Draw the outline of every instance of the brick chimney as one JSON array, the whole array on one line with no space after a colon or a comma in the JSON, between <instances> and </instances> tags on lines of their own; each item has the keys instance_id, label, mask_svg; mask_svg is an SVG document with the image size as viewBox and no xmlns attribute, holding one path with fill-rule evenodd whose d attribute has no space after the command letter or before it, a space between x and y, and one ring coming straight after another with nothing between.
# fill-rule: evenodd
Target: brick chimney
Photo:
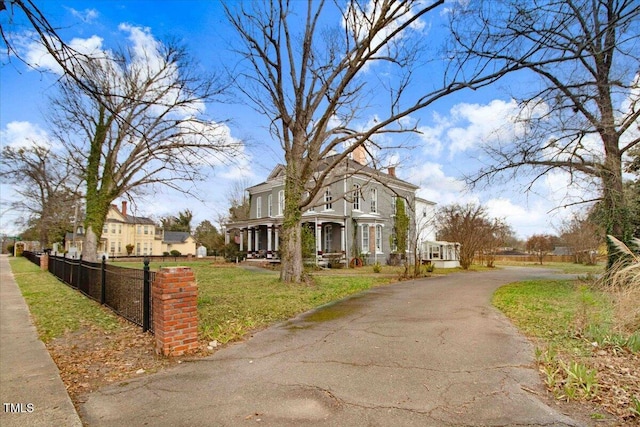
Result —
<instances>
[{"instance_id":1,"label":"brick chimney","mask_svg":"<svg viewBox=\"0 0 640 427\"><path fill-rule=\"evenodd\" d=\"M394 166L388 168L388 175L394 178L396 178L396 167Z\"/></svg>"},{"instance_id":2,"label":"brick chimney","mask_svg":"<svg viewBox=\"0 0 640 427\"><path fill-rule=\"evenodd\" d=\"M358 145L352 152L352 157L354 161L362 165L366 165L367 163L366 151L363 145Z\"/></svg>"},{"instance_id":3,"label":"brick chimney","mask_svg":"<svg viewBox=\"0 0 640 427\"><path fill-rule=\"evenodd\" d=\"M122 207L121 211L123 216L126 217L127 215L127 201L122 201Z\"/></svg>"}]
</instances>

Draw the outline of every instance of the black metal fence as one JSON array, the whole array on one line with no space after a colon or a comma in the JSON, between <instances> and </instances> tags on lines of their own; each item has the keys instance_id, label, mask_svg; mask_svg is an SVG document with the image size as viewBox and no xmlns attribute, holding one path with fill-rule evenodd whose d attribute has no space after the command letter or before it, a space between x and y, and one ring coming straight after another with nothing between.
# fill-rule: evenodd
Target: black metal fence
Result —
<instances>
[{"instance_id":1,"label":"black metal fence","mask_svg":"<svg viewBox=\"0 0 640 427\"><path fill-rule=\"evenodd\" d=\"M142 327L144 331L153 331L153 322L151 284L155 279L155 273L149 270L149 260L144 260L144 269L137 269L114 266L107 264L105 258L99 263L93 263L81 260L50 255L48 266L49 272L71 287L78 290L90 298L108 307L121 316ZM30 252L26 257L36 264L40 264L40 256Z\"/></svg>"}]
</instances>

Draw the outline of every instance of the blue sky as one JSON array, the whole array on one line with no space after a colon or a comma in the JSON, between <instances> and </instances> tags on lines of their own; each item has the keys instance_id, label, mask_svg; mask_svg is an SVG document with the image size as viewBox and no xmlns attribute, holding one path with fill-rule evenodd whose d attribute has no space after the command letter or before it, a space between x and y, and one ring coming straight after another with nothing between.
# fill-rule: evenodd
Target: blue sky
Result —
<instances>
[{"instance_id":1,"label":"blue sky","mask_svg":"<svg viewBox=\"0 0 640 427\"><path fill-rule=\"evenodd\" d=\"M539 181L532 192L524 194L524 183L511 182L505 186L467 191L461 179L462 174L471 173L481 166L480 143L490 143L493 138L507 138L518 131L507 121L517 110L517 105L507 94L511 85L519 83L515 77L491 88L455 94L410 117L419 123L420 135L411 136L410 144L413 148L393 154L401 161L396 171L400 177L421 186L420 195L441 205L452 203L480 202L486 206L492 216L505 219L522 239L536 233L554 232L553 227L569 214L567 209L553 209L567 201L567 175L552 174ZM230 32L217 1L129 1L99 0L77 1L58 0L40 2L41 9L54 26L61 28L60 35L68 42L86 43L99 41L103 49L131 44L132 28L138 28L160 41L172 37L182 41L204 70L215 70L223 64L231 65L235 60L229 50ZM282 151L266 130L267 120L244 105L207 105L207 112L216 119L231 119L229 126L232 137L247 141L244 152L246 156L238 165L220 165L212 171L210 181L199 183L203 202L170 191L144 196L135 204L136 214L158 218L190 208L194 214L193 226L206 219L215 223L228 207L227 196L231 187L241 179L251 184L263 181L276 163L284 161ZM46 140L49 133L43 114L48 107L47 97L55 94L56 75L31 69L14 58L8 58L3 54L0 75L0 137L3 144L23 144L29 139ZM2 183L0 187L0 233L16 233L15 221L18 215L7 208L7 203L14 195L10 186ZM441 10L426 16L425 21L435 51L443 38ZM0 18L4 28L7 23L7 13L2 11ZM9 28L18 32L26 28L14 25Z\"/></svg>"}]
</instances>

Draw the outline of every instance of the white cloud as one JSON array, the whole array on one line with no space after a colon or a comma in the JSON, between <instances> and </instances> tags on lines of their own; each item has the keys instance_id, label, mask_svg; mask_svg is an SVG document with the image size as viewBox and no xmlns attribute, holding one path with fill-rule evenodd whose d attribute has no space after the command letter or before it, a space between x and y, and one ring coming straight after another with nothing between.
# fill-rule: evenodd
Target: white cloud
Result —
<instances>
[{"instance_id":1,"label":"white cloud","mask_svg":"<svg viewBox=\"0 0 640 427\"><path fill-rule=\"evenodd\" d=\"M73 8L69 8L70 13L81 20L86 23L90 23L94 21L99 15L98 11L94 9L84 9L83 11L79 11Z\"/></svg>"},{"instance_id":2,"label":"white cloud","mask_svg":"<svg viewBox=\"0 0 640 427\"><path fill-rule=\"evenodd\" d=\"M421 186L418 192L418 196L437 203L440 205L446 205L452 203L465 203L470 200L464 182L452 177L446 175L441 164L426 162L418 166L410 168L405 172L401 168L398 172L402 178L416 185Z\"/></svg>"},{"instance_id":3,"label":"white cloud","mask_svg":"<svg viewBox=\"0 0 640 427\"><path fill-rule=\"evenodd\" d=\"M2 146L10 146L15 148L22 147L30 147L36 145L47 147L52 147L48 133L38 125L25 121L14 121L7 124L5 129L0 131L0 141L2 141Z\"/></svg>"},{"instance_id":4,"label":"white cloud","mask_svg":"<svg viewBox=\"0 0 640 427\"><path fill-rule=\"evenodd\" d=\"M508 101L495 99L486 104L459 103L453 106L446 115L434 113L432 117L433 125L420 127L421 139L425 144L425 149L439 156L444 146L448 148L450 155L475 149L484 144L490 144L507 143L523 135L525 129L523 124L528 116L539 116L546 111L547 106L542 103L533 103L528 106L522 106L512 99Z\"/></svg>"},{"instance_id":5,"label":"white cloud","mask_svg":"<svg viewBox=\"0 0 640 427\"><path fill-rule=\"evenodd\" d=\"M525 207L506 198L496 198L487 200L484 204L487 209L488 215L492 218L504 219L509 226L515 231L519 238L525 239L534 234L542 234L542 230L548 229L548 233L553 234L550 218L547 213L549 209L541 203L536 203L532 206Z\"/></svg>"},{"instance_id":6,"label":"white cloud","mask_svg":"<svg viewBox=\"0 0 640 427\"><path fill-rule=\"evenodd\" d=\"M25 52L24 55L26 62L37 68L50 71L59 75L63 74L62 68L40 42L36 41L30 41L24 48ZM105 54L102 50L103 39L95 35L85 39L79 38L73 38L68 44L71 49L81 54L92 56L97 56ZM53 46L58 47L58 43L52 39L48 42Z\"/></svg>"}]
</instances>

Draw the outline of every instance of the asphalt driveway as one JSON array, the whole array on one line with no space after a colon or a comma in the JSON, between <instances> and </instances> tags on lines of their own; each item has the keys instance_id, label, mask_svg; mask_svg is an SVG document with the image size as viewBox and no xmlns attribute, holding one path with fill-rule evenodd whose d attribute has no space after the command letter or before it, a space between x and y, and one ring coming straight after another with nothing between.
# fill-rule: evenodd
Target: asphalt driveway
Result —
<instances>
[{"instance_id":1,"label":"asphalt driveway","mask_svg":"<svg viewBox=\"0 0 640 427\"><path fill-rule=\"evenodd\" d=\"M259 332L246 341L222 349L209 358L185 362L166 371L102 389L92 394L80 408L80 415L88 426L158 425L187 426L227 426L250 425L288 426L309 425L347 426L507 426L575 426L579 424L538 399L544 392L533 358L533 347L490 303L491 294L499 285L526 278L553 275L548 271L531 268L510 268L490 272L458 274L402 283L369 291Z\"/></svg>"}]
</instances>

